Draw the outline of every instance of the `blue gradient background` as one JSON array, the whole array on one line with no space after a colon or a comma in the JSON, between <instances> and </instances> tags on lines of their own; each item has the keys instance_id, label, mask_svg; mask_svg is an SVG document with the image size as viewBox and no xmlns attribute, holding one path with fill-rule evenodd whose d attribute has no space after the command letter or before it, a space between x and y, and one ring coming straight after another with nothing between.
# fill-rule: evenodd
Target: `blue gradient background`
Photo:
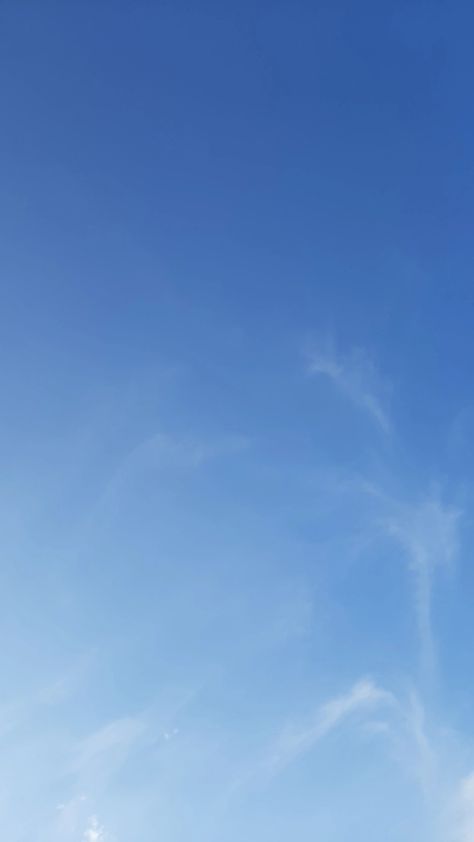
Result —
<instances>
[{"instance_id":1,"label":"blue gradient background","mask_svg":"<svg viewBox=\"0 0 474 842\"><path fill-rule=\"evenodd\" d=\"M472 641L473 367L473 9L468 2L283 2L3 1L0 6L0 337L0 635L0 832L9 842L287 842L344 842L470 842L474 837L474 742Z\"/></svg>"}]
</instances>

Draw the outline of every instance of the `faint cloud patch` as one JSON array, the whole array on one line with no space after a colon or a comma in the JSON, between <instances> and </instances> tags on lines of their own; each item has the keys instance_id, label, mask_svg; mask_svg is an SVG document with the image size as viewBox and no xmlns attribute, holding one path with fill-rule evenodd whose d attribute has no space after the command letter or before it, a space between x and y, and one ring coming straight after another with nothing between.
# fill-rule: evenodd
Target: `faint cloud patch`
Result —
<instances>
[{"instance_id":1,"label":"faint cloud patch","mask_svg":"<svg viewBox=\"0 0 474 842\"><path fill-rule=\"evenodd\" d=\"M84 812L87 799L85 795L82 794L72 798L68 802L57 805L57 819L54 824L54 829L53 834L54 838L68 839L77 838L84 824Z\"/></svg>"},{"instance_id":2,"label":"faint cloud patch","mask_svg":"<svg viewBox=\"0 0 474 842\"><path fill-rule=\"evenodd\" d=\"M227 457L231 458L242 454L250 448L252 441L247 437L239 434L222 436L211 439L202 439L194 436L178 435L156 432L136 444L120 461L105 485L95 506L95 514L98 514L114 502L128 486L139 478L154 472L162 476L180 476L187 473L199 470L208 464Z\"/></svg>"},{"instance_id":3,"label":"faint cloud patch","mask_svg":"<svg viewBox=\"0 0 474 842\"><path fill-rule=\"evenodd\" d=\"M373 361L367 352L361 348L355 348L346 354L338 353L333 342L328 341L319 347L312 347L307 353L307 370L310 375L327 378L339 392L349 400L358 408L366 413L379 428L387 435L391 430L391 423L385 403L386 384L384 384Z\"/></svg>"},{"instance_id":4,"label":"faint cloud patch","mask_svg":"<svg viewBox=\"0 0 474 842\"><path fill-rule=\"evenodd\" d=\"M450 826L445 838L450 842L474 842L474 773L470 773L460 781L454 796L448 821Z\"/></svg>"},{"instance_id":5,"label":"faint cloud patch","mask_svg":"<svg viewBox=\"0 0 474 842\"><path fill-rule=\"evenodd\" d=\"M247 449L250 443L246 437L237 435L221 437L211 441L201 440L191 436L175 436L159 432L150 437L138 445L127 458L129 462L138 465L161 467L172 467L184 469L190 469L197 468L208 461L223 456L239 453Z\"/></svg>"},{"instance_id":6,"label":"faint cloud patch","mask_svg":"<svg viewBox=\"0 0 474 842\"><path fill-rule=\"evenodd\" d=\"M423 703L415 691L411 689L407 701L399 705L400 720L397 730L397 755L402 765L418 787L427 801L435 791L438 768L438 758L428 731L426 713Z\"/></svg>"},{"instance_id":7,"label":"faint cloud patch","mask_svg":"<svg viewBox=\"0 0 474 842\"><path fill-rule=\"evenodd\" d=\"M92 816L89 821L88 827L86 829L83 836L83 842L106 842L106 836L105 829L99 822L96 816Z\"/></svg>"},{"instance_id":8,"label":"faint cloud patch","mask_svg":"<svg viewBox=\"0 0 474 842\"><path fill-rule=\"evenodd\" d=\"M89 776L93 772L100 772L108 777L116 769L123 765L130 753L147 731L147 724L143 719L130 717L117 720L111 722L99 730L83 739L77 746L75 764L77 771L85 773Z\"/></svg>"},{"instance_id":9,"label":"faint cloud patch","mask_svg":"<svg viewBox=\"0 0 474 842\"><path fill-rule=\"evenodd\" d=\"M393 514L386 518L385 524L388 534L399 542L405 553L413 579L414 597L420 643L422 666L426 674L432 673L436 665L435 645L432 624L432 596L434 575L438 569L450 566L458 552L460 510L443 504L437 497L429 497L414 505L397 505Z\"/></svg>"},{"instance_id":10,"label":"faint cloud patch","mask_svg":"<svg viewBox=\"0 0 474 842\"><path fill-rule=\"evenodd\" d=\"M265 764L266 770L272 775L279 774L295 761L312 750L318 742L328 735L351 716L361 712L369 711L382 705L392 705L395 701L391 693L381 688L370 679L362 679L352 686L348 692L344 694L331 699L318 708L312 718L304 723L291 723L279 734L270 749Z\"/></svg>"}]
</instances>

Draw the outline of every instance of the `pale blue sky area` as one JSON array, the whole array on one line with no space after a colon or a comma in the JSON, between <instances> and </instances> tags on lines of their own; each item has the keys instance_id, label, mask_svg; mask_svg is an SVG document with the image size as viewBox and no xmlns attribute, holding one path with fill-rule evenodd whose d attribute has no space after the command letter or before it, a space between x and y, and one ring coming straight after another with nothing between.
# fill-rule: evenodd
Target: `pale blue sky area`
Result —
<instances>
[{"instance_id":1,"label":"pale blue sky area","mask_svg":"<svg viewBox=\"0 0 474 842\"><path fill-rule=\"evenodd\" d=\"M0 838L12 842L468 842L474 839L473 521L474 505L473 273L474 151L472 4L465 2L225 0L87 0L63 2L3 0L0 6L0 332L2 351L0 370Z\"/></svg>"}]
</instances>

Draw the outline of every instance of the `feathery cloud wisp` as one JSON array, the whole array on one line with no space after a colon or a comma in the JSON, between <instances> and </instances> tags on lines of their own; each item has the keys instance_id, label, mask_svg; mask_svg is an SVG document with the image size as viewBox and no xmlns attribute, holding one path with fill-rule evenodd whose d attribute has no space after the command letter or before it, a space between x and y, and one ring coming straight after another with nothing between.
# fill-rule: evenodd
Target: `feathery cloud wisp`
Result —
<instances>
[{"instance_id":1,"label":"feathery cloud wisp","mask_svg":"<svg viewBox=\"0 0 474 842\"><path fill-rule=\"evenodd\" d=\"M390 420L381 395L383 388L380 377L372 360L363 349L356 348L346 355L338 355L333 347L329 345L323 349L312 350L309 355L308 371L311 375L327 377L341 393L347 397L358 408L365 411L384 433L389 433L391 428Z\"/></svg>"},{"instance_id":2,"label":"feathery cloud wisp","mask_svg":"<svg viewBox=\"0 0 474 842\"><path fill-rule=\"evenodd\" d=\"M414 594L421 653L421 663L425 674L429 675L435 667L436 662L434 638L432 624L432 594L434 573L438 568L448 566L456 556L458 545L458 523L461 511L444 505L437 498L430 498L417 505L400 507L398 511L387 520L388 531L401 545L407 555L414 582Z\"/></svg>"},{"instance_id":3,"label":"feathery cloud wisp","mask_svg":"<svg viewBox=\"0 0 474 842\"><path fill-rule=\"evenodd\" d=\"M358 682L345 694L335 697L319 707L310 721L305 724L289 726L277 738L272 747L268 760L267 766L272 774L277 774L284 770L290 764L309 751L322 739L341 724L347 718L353 714L374 708L381 704L390 704L394 702L393 696L369 679L365 679Z\"/></svg>"}]
</instances>

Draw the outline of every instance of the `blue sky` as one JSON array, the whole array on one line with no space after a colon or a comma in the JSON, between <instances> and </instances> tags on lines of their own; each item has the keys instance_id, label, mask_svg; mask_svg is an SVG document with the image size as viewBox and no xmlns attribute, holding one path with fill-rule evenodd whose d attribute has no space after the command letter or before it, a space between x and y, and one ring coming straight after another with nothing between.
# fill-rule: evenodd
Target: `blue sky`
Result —
<instances>
[{"instance_id":1,"label":"blue sky","mask_svg":"<svg viewBox=\"0 0 474 842\"><path fill-rule=\"evenodd\" d=\"M468 2L308 2L154 2L147 0L4 3L0 7L0 291L1 295L0 532L0 830L8 842L324 842L471 842L474 838L474 717L472 700L474 456L472 236L474 123L472 101L474 11Z\"/></svg>"}]
</instances>

